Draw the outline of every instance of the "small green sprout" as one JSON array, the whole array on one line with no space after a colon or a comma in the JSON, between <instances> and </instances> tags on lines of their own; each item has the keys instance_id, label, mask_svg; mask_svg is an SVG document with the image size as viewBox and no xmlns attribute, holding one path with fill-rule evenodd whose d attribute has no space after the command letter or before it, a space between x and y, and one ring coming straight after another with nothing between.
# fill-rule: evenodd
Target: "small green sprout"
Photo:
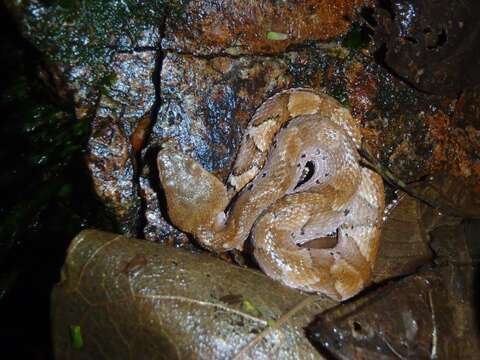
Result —
<instances>
[{"instance_id":1,"label":"small green sprout","mask_svg":"<svg viewBox=\"0 0 480 360\"><path fill-rule=\"evenodd\" d=\"M247 299L246 299L242 301L242 310L249 314L256 317L258 317L262 314L260 312L252 302Z\"/></svg>"},{"instance_id":2,"label":"small green sprout","mask_svg":"<svg viewBox=\"0 0 480 360\"><path fill-rule=\"evenodd\" d=\"M271 327L275 326L276 322L276 321L272 319L268 319L267 322L267 326L270 327Z\"/></svg>"},{"instance_id":3,"label":"small green sprout","mask_svg":"<svg viewBox=\"0 0 480 360\"><path fill-rule=\"evenodd\" d=\"M75 350L79 350L83 348L84 344L83 338L81 332L81 327L78 325L70 325L70 334L72 345Z\"/></svg>"},{"instance_id":4,"label":"small green sprout","mask_svg":"<svg viewBox=\"0 0 480 360\"><path fill-rule=\"evenodd\" d=\"M268 32L267 32L266 36L268 40L279 41L288 39L288 34L270 31Z\"/></svg>"}]
</instances>

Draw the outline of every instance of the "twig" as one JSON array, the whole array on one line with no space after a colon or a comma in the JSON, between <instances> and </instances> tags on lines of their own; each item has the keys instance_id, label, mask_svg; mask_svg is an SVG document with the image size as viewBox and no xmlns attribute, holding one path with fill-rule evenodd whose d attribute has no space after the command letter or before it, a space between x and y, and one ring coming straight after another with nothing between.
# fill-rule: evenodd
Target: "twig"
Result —
<instances>
[{"instance_id":1,"label":"twig","mask_svg":"<svg viewBox=\"0 0 480 360\"><path fill-rule=\"evenodd\" d=\"M384 342L384 343L393 354L398 358L402 360L407 360L405 359L407 358L402 355L396 350L395 349L385 337L386 336L381 336L381 337Z\"/></svg>"},{"instance_id":2,"label":"twig","mask_svg":"<svg viewBox=\"0 0 480 360\"><path fill-rule=\"evenodd\" d=\"M433 359L437 358L437 344L438 340L437 331L437 326L436 322L435 311L433 302L432 291L428 291L428 297L430 308L430 309L432 316L432 329L433 327L432 334L432 344L430 358Z\"/></svg>"},{"instance_id":3,"label":"twig","mask_svg":"<svg viewBox=\"0 0 480 360\"><path fill-rule=\"evenodd\" d=\"M272 332L278 329L286 322L295 314L302 309L320 299L322 297L314 295L307 297L295 306L280 317L273 325L266 328L261 332L253 339L242 348L231 360L239 360L242 356L247 354L252 348L264 338Z\"/></svg>"}]
</instances>

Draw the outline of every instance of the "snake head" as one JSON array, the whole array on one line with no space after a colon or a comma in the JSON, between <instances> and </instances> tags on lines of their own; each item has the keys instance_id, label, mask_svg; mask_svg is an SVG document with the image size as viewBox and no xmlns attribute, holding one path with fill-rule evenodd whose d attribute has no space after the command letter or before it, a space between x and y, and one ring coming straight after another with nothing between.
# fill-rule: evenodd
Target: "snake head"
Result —
<instances>
[{"instance_id":1,"label":"snake head","mask_svg":"<svg viewBox=\"0 0 480 360\"><path fill-rule=\"evenodd\" d=\"M172 223L182 231L193 234L198 239L199 232L203 233L210 228L213 230L219 226L218 222L222 217L223 212L228 203L227 189L220 180L208 172L194 160L181 152L174 141L167 141L159 152L157 158L157 163L160 181L166 196L168 214Z\"/></svg>"}]
</instances>

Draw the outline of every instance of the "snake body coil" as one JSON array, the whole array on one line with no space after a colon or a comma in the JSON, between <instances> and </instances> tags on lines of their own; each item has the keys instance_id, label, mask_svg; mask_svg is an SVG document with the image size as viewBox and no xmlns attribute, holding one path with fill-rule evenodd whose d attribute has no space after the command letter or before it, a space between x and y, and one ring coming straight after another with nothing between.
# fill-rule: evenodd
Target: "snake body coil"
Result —
<instances>
[{"instance_id":1,"label":"snake body coil","mask_svg":"<svg viewBox=\"0 0 480 360\"><path fill-rule=\"evenodd\" d=\"M157 160L160 178L166 196L169 218L178 228L193 235L202 246L216 252L243 248L245 241L251 236L255 258L265 273L286 285L307 291L320 292L339 300L344 300L356 294L368 284L377 254L384 203L383 182L377 174L359 165L358 148L361 142L360 131L350 113L331 97L308 89L289 89L270 98L256 111L247 128L228 183L229 189L213 175L172 146L166 146L159 153Z\"/></svg>"}]
</instances>

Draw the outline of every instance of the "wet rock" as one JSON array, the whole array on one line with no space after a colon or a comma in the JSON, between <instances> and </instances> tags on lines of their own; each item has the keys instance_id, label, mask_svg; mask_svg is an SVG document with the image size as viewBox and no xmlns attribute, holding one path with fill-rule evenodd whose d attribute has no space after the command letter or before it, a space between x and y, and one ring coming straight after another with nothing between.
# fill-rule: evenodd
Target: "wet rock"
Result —
<instances>
[{"instance_id":1,"label":"wet rock","mask_svg":"<svg viewBox=\"0 0 480 360\"><path fill-rule=\"evenodd\" d=\"M92 125L92 132L89 139L88 148L87 164L92 177L95 191L111 214L121 232L130 235L137 235L139 226L141 203L139 193L136 150L142 146L146 132L138 130L139 126L143 130L150 122L150 113L155 101L155 92L152 76L155 67L156 57L155 52L150 51L116 55L112 65L115 76L111 85L104 92L100 98L98 107Z\"/></svg>"},{"instance_id":2,"label":"wet rock","mask_svg":"<svg viewBox=\"0 0 480 360\"><path fill-rule=\"evenodd\" d=\"M432 145L431 158L427 166L431 175L423 182L416 185L419 189L452 210L456 210L459 215L469 217L480 217L480 163L478 159L479 152L478 143L476 138L480 133L472 125L461 124L461 120L457 119L455 115L448 116L440 111L424 118L427 129L426 141Z\"/></svg>"},{"instance_id":3,"label":"wet rock","mask_svg":"<svg viewBox=\"0 0 480 360\"><path fill-rule=\"evenodd\" d=\"M215 1L189 2L180 19L168 19L162 46L166 49L198 55L227 54L233 55L283 52L293 45L303 44L309 41L323 41L340 35L350 27L352 19L356 17L356 9L362 5L371 2L367 0L335 0L279 1L262 0L258 1L228 0L227 1L213 0Z\"/></svg>"},{"instance_id":4,"label":"wet rock","mask_svg":"<svg viewBox=\"0 0 480 360\"><path fill-rule=\"evenodd\" d=\"M455 99L422 94L400 84L391 76L377 76L382 72L375 72L378 85L377 97L373 101L374 107L364 115L364 139L380 161L398 178L407 183L417 183L419 189L423 188L435 198L448 205L451 210L458 208L457 214L469 216L475 213L479 203L480 164L478 158L477 130L472 124L472 117L467 111L475 111L475 97L468 91L460 102ZM462 185L454 187L455 183Z\"/></svg>"},{"instance_id":5,"label":"wet rock","mask_svg":"<svg viewBox=\"0 0 480 360\"><path fill-rule=\"evenodd\" d=\"M97 117L92 124L94 129L89 140L87 162L95 191L107 210L119 231L128 234L135 234L137 231L140 201L138 194L138 188L135 182L134 161L129 140L116 119L108 117Z\"/></svg>"},{"instance_id":6,"label":"wet rock","mask_svg":"<svg viewBox=\"0 0 480 360\"><path fill-rule=\"evenodd\" d=\"M169 53L164 59L161 78L160 95L162 102L152 133L152 139L158 142L172 137L178 142L182 151L191 155L209 171L225 179L235 155L236 150L241 140L242 129L246 126L255 109L269 96L287 87L291 81L285 60L281 58L262 58L248 57L237 59L219 57L209 60Z\"/></svg>"},{"instance_id":7,"label":"wet rock","mask_svg":"<svg viewBox=\"0 0 480 360\"><path fill-rule=\"evenodd\" d=\"M378 87L378 83L373 73L365 70L364 66L361 62L353 61L351 65L346 71L346 89L348 96L348 101L351 107L352 115L361 119L370 111L372 110L375 105L375 100L377 96Z\"/></svg>"},{"instance_id":8,"label":"wet rock","mask_svg":"<svg viewBox=\"0 0 480 360\"><path fill-rule=\"evenodd\" d=\"M155 70L156 60L156 52L152 51L141 51L143 52L124 53L115 55L111 65L112 75L110 85L103 89L96 113L96 117L110 117L118 119L126 136L131 138L138 126L145 127L141 120L145 119L149 119L150 112L155 102L155 91L153 79L153 74ZM142 147L137 144L137 150Z\"/></svg>"},{"instance_id":9,"label":"wet rock","mask_svg":"<svg viewBox=\"0 0 480 360\"><path fill-rule=\"evenodd\" d=\"M115 81L115 75L112 71L113 67L119 66L119 56L143 49L153 49L159 44L159 33L158 24L164 13L172 4L168 2L151 3L150 11L146 11L143 4L127 4L120 2L105 3L100 1L92 1L85 3L48 2L30 0L21 2L15 1L5 1L7 8L17 20L25 37L35 45L44 55L48 62L61 71L62 87L73 97L77 119L89 119L95 112L100 95Z\"/></svg>"},{"instance_id":10,"label":"wet rock","mask_svg":"<svg viewBox=\"0 0 480 360\"><path fill-rule=\"evenodd\" d=\"M364 133L364 139L367 145L373 152L382 164L400 179L407 183L419 181L432 174L437 163L437 159L432 154L433 149L440 140L436 136L432 136L426 119L440 112L447 114L451 117L450 105L455 102L451 100L445 102L443 98L422 94L402 84L392 76L378 70L376 66L370 65L367 72L372 73L372 66L375 80L378 86L377 95L372 101L373 105L370 110L363 114ZM448 131L446 124L441 129ZM368 104L368 99L362 102Z\"/></svg>"},{"instance_id":11,"label":"wet rock","mask_svg":"<svg viewBox=\"0 0 480 360\"><path fill-rule=\"evenodd\" d=\"M480 26L478 22L478 15L480 11L480 3L475 0L456 2L445 0L432 2L404 0L391 0L382 2L383 6L377 9L377 19L378 25L376 29L375 38L379 52L379 56L393 72L419 89L436 94L451 94L455 95L465 88L480 82Z\"/></svg>"},{"instance_id":12,"label":"wet rock","mask_svg":"<svg viewBox=\"0 0 480 360\"><path fill-rule=\"evenodd\" d=\"M142 175L139 180L140 184L140 194L144 202L143 214L144 218L143 236L148 240L164 243L177 247L192 248L193 246L191 239L184 233L174 227L167 220L167 215L161 211L166 207L161 201L162 192L157 181L150 176Z\"/></svg>"},{"instance_id":13,"label":"wet rock","mask_svg":"<svg viewBox=\"0 0 480 360\"><path fill-rule=\"evenodd\" d=\"M476 160L474 148L471 147L467 132L462 128L455 126L453 116L452 118L441 112L439 112L425 118L426 125L428 126L428 136L433 145L432 154L433 160L430 167L432 172L447 171L454 176L467 178L474 174L472 174L473 165Z\"/></svg>"},{"instance_id":14,"label":"wet rock","mask_svg":"<svg viewBox=\"0 0 480 360\"><path fill-rule=\"evenodd\" d=\"M90 230L82 232L73 240L68 252L61 282L55 287L52 298L53 339L56 358L83 359L111 358L118 359L231 359L264 330L271 326L284 314L306 299L308 295L280 285L258 271L231 265L207 254L193 254L182 249L177 249L108 233ZM315 297L311 304L304 307L279 328L273 330L239 359L323 359L305 338L303 328L316 314L337 304L325 297Z\"/></svg>"},{"instance_id":15,"label":"wet rock","mask_svg":"<svg viewBox=\"0 0 480 360\"><path fill-rule=\"evenodd\" d=\"M373 63L369 54L357 53L347 59L330 61L326 67L324 83L327 91L351 109L352 114L360 120L363 126L362 131L365 143L381 163L400 179L407 183L417 182L430 175L439 171L450 171L463 177L472 175L471 182L478 178L475 174L475 158L468 143L459 138L452 136L452 127L456 122L454 118L455 99L422 93L412 88L396 78L380 65ZM436 156L450 151L454 156ZM460 165L464 168L463 172L453 170ZM454 130L461 134L463 130L459 128ZM446 121L431 121L442 118ZM455 143L455 147L450 147L451 143ZM459 164L458 159L464 161Z\"/></svg>"},{"instance_id":16,"label":"wet rock","mask_svg":"<svg viewBox=\"0 0 480 360\"><path fill-rule=\"evenodd\" d=\"M41 50L52 64L58 90L68 95L78 121L90 121L92 130L88 143L87 165L90 171L95 191L117 224L117 230L135 236L138 231L141 201L138 192L138 176L136 160L150 129L151 111L155 102L155 91L153 79L157 56L155 49L159 41L158 22L136 5L127 6L117 2L106 4L99 2L89 2L80 7L75 4L70 5L32 1L26 1L21 3L8 1L7 6L16 17L25 36ZM156 9L157 4L152 4L151 10ZM160 10L157 15L163 16Z\"/></svg>"},{"instance_id":17,"label":"wet rock","mask_svg":"<svg viewBox=\"0 0 480 360\"><path fill-rule=\"evenodd\" d=\"M368 51L353 51L345 58L338 58L330 50L316 51L311 49L306 61L311 64L303 69L314 67L323 70L317 74L313 72L307 74L312 79L321 78L314 86L320 87L350 109L353 115L361 121L364 141L380 162L400 179L407 183L419 181L437 171L457 166L455 157L447 157L446 162L440 163L439 158L434 156L433 149L441 143L447 143L440 134L447 134L451 129L456 99L422 93L404 83L374 62ZM460 140L457 144L457 153L460 158L464 152L468 153L468 161L464 162L464 167L475 173L475 162L469 147ZM439 131L433 132L428 120L442 114L449 120L439 125ZM298 52L303 55L309 51ZM293 63L302 69L298 63ZM456 141L450 136L450 141ZM446 150L446 146L441 147Z\"/></svg>"},{"instance_id":18,"label":"wet rock","mask_svg":"<svg viewBox=\"0 0 480 360\"><path fill-rule=\"evenodd\" d=\"M100 106L104 113L115 113L117 117L121 112L125 119L124 129L130 134L141 116L149 111L154 101L154 88L152 76L155 69L156 57L156 51L133 51L129 49L119 49L117 53L114 49L104 60L101 72L96 64L91 65L87 62L61 65L63 72L66 77L65 84L73 95L76 117L80 120L84 119L87 121L96 114L99 101L103 102ZM146 48L154 48L158 41L158 29L150 29L142 32L138 41ZM129 102L129 94L132 98Z\"/></svg>"}]
</instances>

